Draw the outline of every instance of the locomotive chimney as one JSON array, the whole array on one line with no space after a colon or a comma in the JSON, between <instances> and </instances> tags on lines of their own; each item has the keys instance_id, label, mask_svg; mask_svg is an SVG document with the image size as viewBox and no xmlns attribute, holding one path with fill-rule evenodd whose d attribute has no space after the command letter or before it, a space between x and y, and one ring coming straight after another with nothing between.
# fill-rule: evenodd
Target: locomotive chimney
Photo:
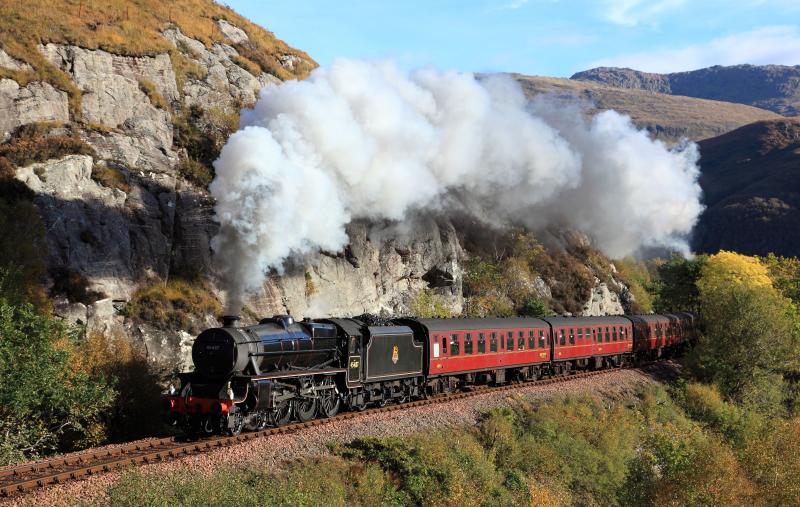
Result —
<instances>
[{"instance_id":1,"label":"locomotive chimney","mask_svg":"<svg viewBox=\"0 0 800 507\"><path fill-rule=\"evenodd\" d=\"M233 328L238 327L238 323L240 320L240 316L236 315L226 315L222 317L222 321L223 327L228 328Z\"/></svg>"}]
</instances>

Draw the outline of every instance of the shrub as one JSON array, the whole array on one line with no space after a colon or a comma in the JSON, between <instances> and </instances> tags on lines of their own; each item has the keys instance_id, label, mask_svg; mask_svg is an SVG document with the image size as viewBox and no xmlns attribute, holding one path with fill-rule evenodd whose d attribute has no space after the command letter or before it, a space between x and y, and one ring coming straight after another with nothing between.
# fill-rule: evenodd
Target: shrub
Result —
<instances>
[{"instance_id":1,"label":"shrub","mask_svg":"<svg viewBox=\"0 0 800 507\"><path fill-rule=\"evenodd\" d=\"M8 142L0 145L0 155L16 166L21 167L34 163L55 159L74 154L96 156L94 149L74 134L70 135L48 135L49 131L55 124L45 123L43 124L32 124L26 125L17 130Z\"/></svg>"},{"instance_id":2,"label":"shrub","mask_svg":"<svg viewBox=\"0 0 800 507\"><path fill-rule=\"evenodd\" d=\"M91 176L93 180L106 187L118 189L126 193L130 192L130 185L126 176L119 168L111 166L95 164L93 167Z\"/></svg>"},{"instance_id":3,"label":"shrub","mask_svg":"<svg viewBox=\"0 0 800 507\"><path fill-rule=\"evenodd\" d=\"M167 111L169 110L169 105L165 98L158 91L154 83L148 80L142 79L138 81L139 88L147 97L154 107Z\"/></svg>"},{"instance_id":4,"label":"shrub","mask_svg":"<svg viewBox=\"0 0 800 507\"><path fill-rule=\"evenodd\" d=\"M111 337L97 332L89 334L85 341L80 344L76 361L79 369L87 372L92 378L109 380L113 383L116 393L113 404L102 415L102 421L107 430L107 436L110 441L117 442L152 436L163 432L165 428L159 416L161 409L161 387L159 381L171 373L166 367L150 363L144 351L133 347L129 341L124 338L116 336Z\"/></svg>"},{"instance_id":5,"label":"shrub","mask_svg":"<svg viewBox=\"0 0 800 507\"><path fill-rule=\"evenodd\" d=\"M534 296L529 296L523 300L517 312L517 315L531 317L544 317L552 315L552 312L546 302Z\"/></svg>"},{"instance_id":6,"label":"shrub","mask_svg":"<svg viewBox=\"0 0 800 507\"><path fill-rule=\"evenodd\" d=\"M136 291L123 310L124 315L142 320L162 329L197 331L199 320L206 315L221 315L222 307L205 283L198 281L173 278L167 282L158 281Z\"/></svg>"},{"instance_id":7,"label":"shrub","mask_svg":"<svg viewBox=\"0 0 800 507\"><path fill-rule=\"evenodd\" d=\"M698 256L690 260L678 255L673 255L668 262L660 265L657 269L659 280L653 283L656 296L654 302L655 312L664 313L675 311L699 311L699 293L697 285L701 270L705 261L705 256Z\"/></svg>"},{"instance_id":8,"label":"shrub","mask_svg":"<svg viewBox=\"0 0 800 507\"><path fill-rule=\"evenodd\" d=\"M307 299L313 296L317 291L311 274L309 271L305 271L304 275L305 285L305 296Z\"/></svg>"},{"instance_id":9,"label":"shrub","mask_svg":"<svg viewBox=\"0 0 800 507\"><path fill-rule=\"evenodd\" d=\"M642 262L630 257L615 261L615 263L619 275L627 285L634 299L630 309L631 313L649 313L653 311L653 306L652 297L648 290L652 283L651 277L646 265Z\"/></svg>"},{"instance_id":10,"label":"shrub","mask_svg":"<svg viewBox=\"0 0 800 507\"><path fill-rule=\"evenodd\" d=\"M409 303L409 309L412 315L421 318L440 318L449 317L453 314L447 306L443 298L433 290L425 288L415 294Z\"/></svg>"},{"instance_id":11,"label":"shrub","mask_svg":"<svg viewBox=\"0 0 800 507\"><path fill-rule=\"evenodd\" d=\"M114 394L109 383L102 379L93 379L85 371L74 367L76 340L74 332L58 321L46 316L38 315L30 305L13 306L0 299L0 398L0 430L4 436L0 444L0 462L7 463L31 459L57 451L67 451L99 443L104 437L104 429L101 421L102 415L112 403Z\"/></svg>"},{"instance_id":12,"label":"shrub","mask_svg":"<svg viewBox=\"0 0 800 507\"><path fill-rule=\"evenodd\" d=\"M45 230L36 208L30 199L25 185L17 182L22 188L20 192L14 192L19 187L13 184L3 185L3 180L0 176L0 297L13 304L28 302L43 310L50 305L45 291L47 244L45 238Z\"/></svg>"},{"instance_id":13,"label":"shrub","mask_svg":"<svg viewBox=\"0 0 800 507\"><path fill-rule=\"evenodd\" d=\"M189 181L203 188L207 188L209 184L213 181L215 175L212 168L202 163L190 158L180 160L178 167L179 174Z\"/></svg>"}]
</instances>

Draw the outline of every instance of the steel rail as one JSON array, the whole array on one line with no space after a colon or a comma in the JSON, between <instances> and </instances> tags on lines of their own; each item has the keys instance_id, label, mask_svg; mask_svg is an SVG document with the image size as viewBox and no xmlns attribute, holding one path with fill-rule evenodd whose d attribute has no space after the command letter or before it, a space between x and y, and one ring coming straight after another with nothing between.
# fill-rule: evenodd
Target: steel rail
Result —
<instances>
[{"instance_id":1,"label":"steel rail","mask_svg":"<svg viewBox=\"0 0 800 507\"><path fill-rule=\"evenodd\" d=\"M623 367L557 376L536 380L518 381L496 386L485 385L475 386L465 391L437 395L429 398L398 404L394 404L357 411L344 412L328 418L320 418L252 432L244 432L235 436L217 436L189 442L179 440L172 437L128 444L101 451L88 450L80 453L12 466L0 469L0 497L14 496L51 485L60 484L132 466L172 460L181 457L200 453L271 435L295 433L305 428L324 425L337 421L358 418L374 414L404 410L410 408L443 403L488 393L512 390L524 387L558 383L616 372Z\"/></svg>"}]
</instances>

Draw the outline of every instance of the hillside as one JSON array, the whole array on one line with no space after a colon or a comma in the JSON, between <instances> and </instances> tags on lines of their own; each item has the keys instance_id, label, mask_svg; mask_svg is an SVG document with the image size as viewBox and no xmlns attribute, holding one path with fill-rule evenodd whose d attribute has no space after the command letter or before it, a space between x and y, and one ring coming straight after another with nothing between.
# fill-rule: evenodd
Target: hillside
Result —
<instances>
[{"instance_id":1,"label":"hillside","mask_svg":"<svg viewBox=\"0 0 800 507\"><path fill-rule=\"evenodd\" d=\"M587 100L599 109L613 109L629 115L638 127L647 129L654 137L668 141L675 141L683 137L696 141L721 134L755 121L779 118L777 114L761 109L733 103L674 96L637 89L626 89L584 81L521 75L512 75L522 86L528 96L544 93L551 93L569 100L576 98Z\"/></svg>"},{"instance_id":2,"label":"hillside","mask_svg":"<svg viewBox=\"0 0 800 507\"><path fill-rule=\"evenodd\" d=\"M696 229L693 244L695 250L703 252L715 252L719 249L733 250L749 254L764 254L771 252L786 256L800 256L800 237L795 233L800 227L800 118L785 119L757 122L717 137L700 142L702 172L700 182L704 191L706 208Z\"/></svg>"},{"instance_id":3,"label":"hillside","mask_svg":"<svg viewBox=\"0 0 800 507\"><path fill-rule=\"evenodd\" d=\"M800 114L800 65L791 66L775 65L736 65L734 66L717 66L691 71L666 74L647 73L627 68L600 67L576 73L570 78L584 82L588 81L618 88L644 90L666 94L700 98L745 104L773 111L782 115L791 116Z\"/></svg>"}]
</instances>

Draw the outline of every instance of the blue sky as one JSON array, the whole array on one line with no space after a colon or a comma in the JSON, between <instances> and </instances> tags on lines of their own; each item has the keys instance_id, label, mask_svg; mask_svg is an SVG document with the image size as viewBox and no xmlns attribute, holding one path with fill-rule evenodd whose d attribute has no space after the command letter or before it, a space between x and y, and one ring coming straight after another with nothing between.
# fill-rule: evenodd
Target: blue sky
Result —
<instances>
[{"instance_id":1,"label":"blue sky","mask_svg":"<svg viewBox=\"0 0 800 507\"><path fill-rule=\"evenodd\" d=\"M626 66L654 72L669 72L694 69L717 64L754 63L800 64L800 0L613 0L581 1L575 0L423 1L227 0L230 7L271 31L291 45L307 52L323 66L338 57L395 59L404 69L432 65L444 69L480 72L500 71L566 77L577 71L600 65Z\"/></svg>"}]
</instances>

